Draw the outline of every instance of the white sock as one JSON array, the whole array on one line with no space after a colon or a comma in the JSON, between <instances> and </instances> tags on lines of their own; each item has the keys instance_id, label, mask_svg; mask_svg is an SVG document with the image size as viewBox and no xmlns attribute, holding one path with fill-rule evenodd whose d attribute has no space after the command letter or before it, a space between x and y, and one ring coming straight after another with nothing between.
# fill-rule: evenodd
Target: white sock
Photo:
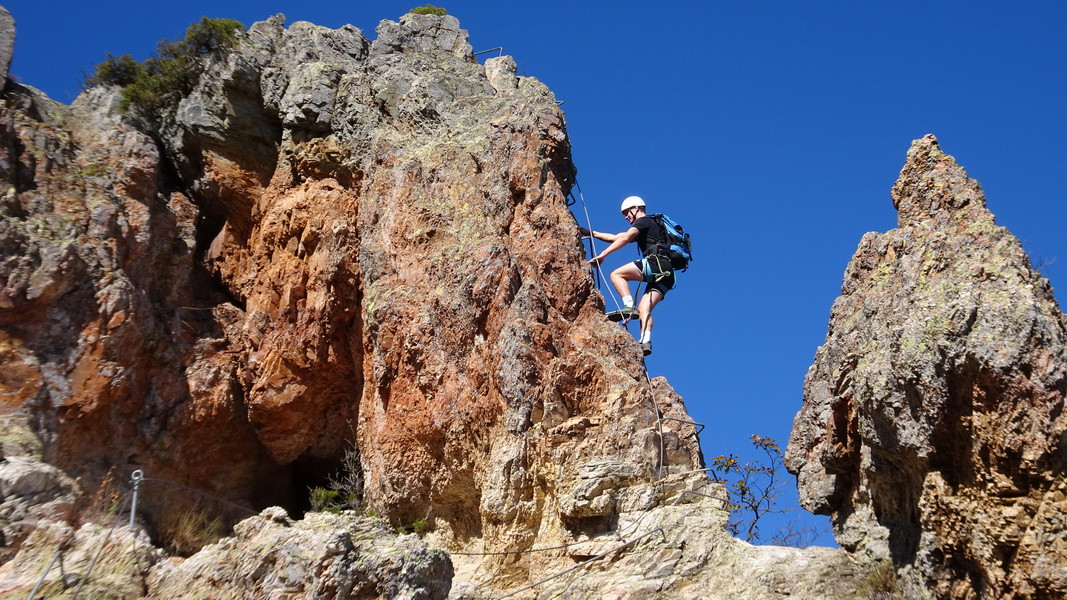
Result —
<instances>
[{"instance_id":1,"label":"white sock","mask_svg":"<svg viewBox=\"0 0 1067 600\"><path fill-rule=\"evenodd\" d=\"M629 308L633 308L634 304L633 296L623 296L622 301L624 307Z\"/></svg>"},{"instance_id":2,"label":"white sock","mask_svg":"<svg viewBox=\"0 0 1067 600\"><path fill-rule=\"evenodd\" d=\"M640 343L650 343L651 339L651 330L641 332Z\"/></svg>"}]
</instances>

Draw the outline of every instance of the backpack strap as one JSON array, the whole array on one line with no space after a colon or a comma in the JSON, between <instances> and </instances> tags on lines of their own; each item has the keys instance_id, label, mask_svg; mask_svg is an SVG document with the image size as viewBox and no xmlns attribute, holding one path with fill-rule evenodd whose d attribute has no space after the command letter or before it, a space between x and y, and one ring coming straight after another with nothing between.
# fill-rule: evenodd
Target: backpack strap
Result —
<instances>
[{"instance_id":1,"label":"backpack strap","mask_svg":"<svg viewBox=\"0 0 1067 600\"><path fill-rule=\"evenodd\" d=\"M662 218L663 213L654 213L649 215L658 226L663 243L653 243L649 245L644 255L645 259L665 259L669 267L670 263L670 237ZM672 270L668 268L666 272Z\"/></svg>"}]
</instances>

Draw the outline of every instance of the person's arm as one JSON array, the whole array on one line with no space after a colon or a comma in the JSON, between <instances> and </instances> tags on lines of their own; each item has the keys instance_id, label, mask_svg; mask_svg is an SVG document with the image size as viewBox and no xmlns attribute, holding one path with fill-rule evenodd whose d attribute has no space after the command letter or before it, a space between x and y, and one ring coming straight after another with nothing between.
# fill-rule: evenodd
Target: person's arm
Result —
<instances>
[{"instance_id":1,"label":"person's arm","mask_svg":"<svg viewBox=\"0 0 1067 600\"><path fill-rule=\"evenodd\" d=\"M619 234L600 232L589 230L583 227L579 227L579 233L584 236L590 236L602 241L610 242L614 242Z\"/></svg>"},{"instance_id":2,"label":"person's arm","mask_svg":"<svg viewBox=\"0 0 1067 600\"><path fill-rule=\"evenodd\" d=\"M632 227L626 231L616 234L600 234L606 237L600 237L594 234L598 232L589 232L602 241L610 241L611 243L608 247L597 256L591 259L590 262L596 264L600 264L608 255L632 242L636 240L639 234L639 229Z\"/></svg>"}]
</instances>

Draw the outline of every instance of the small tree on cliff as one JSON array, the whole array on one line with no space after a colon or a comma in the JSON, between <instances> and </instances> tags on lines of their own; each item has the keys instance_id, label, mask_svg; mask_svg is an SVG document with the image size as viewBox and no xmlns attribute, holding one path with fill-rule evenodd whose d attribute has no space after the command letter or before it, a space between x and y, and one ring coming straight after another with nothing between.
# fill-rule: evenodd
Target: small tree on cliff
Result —
<instances>
[{"instance_id":1,"label":"small tree on cliff","mask_svg":"<svg viewBox=\"0 0 1067 600\"><path fill-rule=\"evenodd\" d=\"M727 526L731 534L752 543L764 543L800 547L809 546L821 532L811 527L800 527L793 521L769 536L762 536L759 529L770 515L785 515L798 512L795 508L782 507L780 500L788 481L784 476L784 459L779 446L774 439L753 434L751 438L753 446L761 451L766 457L766 461L747 461L743 463L733 454L719 456L711 460L712 469L710 473L715 480L725 485L729 494L729 503L730 518Z\"/></svg>"},{"instance_id":2,"label":"small tree on cliff","mask_svg":"<svg viewBox=\"0 0 1067 600\"><path fill-rule=\"evenodd\" d=\"M336 492L336 499L335 506L360 511L363 507L364 480L359 452L356 444L352 443L344 452L339 467L335 473L329 476L327 482L330 490Z\"/></svg>"},{"instance_id":3,"label":"small tree on cliff","mask_svg":"<svg viewBox=\"0 0 1067 600\"><path fill-rule=\"evenodd\" d=\"M176 106L179 100L191 92L211 57L220 55L237 45L244 25L234 20L202 17L201 21L189 26L183 39L174 42L164 39L158 43L156 54L142 62L137 62L128 54L116 57L109 52L106 60L96 65L94 73L86 78L85 88L106 85L122 87L121 110L127 111L134 107L156 124L167 110Z\"/></svg>"}]
</instances>

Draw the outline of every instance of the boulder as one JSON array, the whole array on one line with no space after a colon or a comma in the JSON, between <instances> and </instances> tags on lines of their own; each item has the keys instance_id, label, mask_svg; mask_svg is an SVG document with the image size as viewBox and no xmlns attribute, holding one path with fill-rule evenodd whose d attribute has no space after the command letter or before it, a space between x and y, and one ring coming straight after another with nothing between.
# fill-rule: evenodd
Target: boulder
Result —
<instances>
[{"instance_id":1,"label":"boulder","mask_svg":"<svg viewBox=\"0 0 1067 600\"><path fill-rule=\"evenodd\" d=\"M351 514L310 513L299 521L290 521L281 508L273 507L237 525L234 536L207 547L185 561L162 561L152 571L148 579L149 598L181 600L220 597L255 598L326 598L340 600L399 598L414 600L443 600L448 597L452 578L452 565L445 551L429 549L413 534L397 536L382 520Z\"/></svg>"}]
</instances>

